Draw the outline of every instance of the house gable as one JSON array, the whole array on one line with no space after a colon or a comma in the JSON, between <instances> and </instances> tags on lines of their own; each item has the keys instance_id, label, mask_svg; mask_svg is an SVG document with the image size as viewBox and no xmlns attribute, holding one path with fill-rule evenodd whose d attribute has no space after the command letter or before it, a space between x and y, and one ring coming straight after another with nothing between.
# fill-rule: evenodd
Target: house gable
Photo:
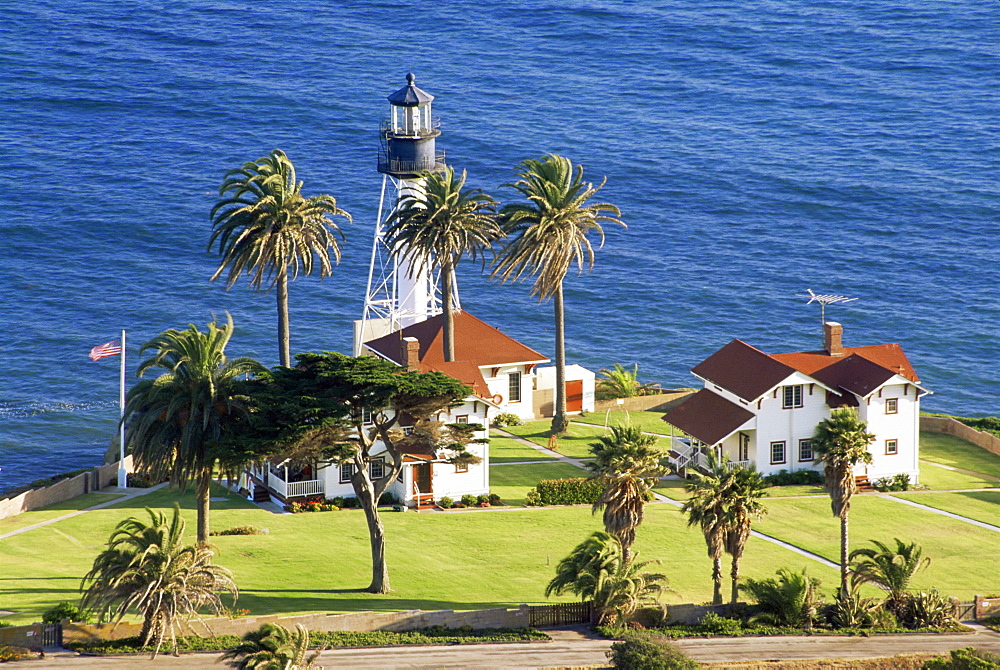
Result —
<instances>
[{"instance_id":1,"label":"house gable","mask_svg":"<svg viewBox=\"0 0 1000 670\"><path fill-rule=\"evenodd\" d=\"M749 402L754 401L773 389L796 372L794 368L776 360L767 354L738 339L734 339L691 370L693 374L724 389Z\"/></svg>"},{"instance_id":2,"label":"house gable","mask_svg":"<svg viewBox=\"0 0 1000 670\"><path fill-rule=\"evenodd\" d=\"M706 444L717 444L741 428L748 422L754 419L755 415L751 412L708 389L702 389L664 416L663 420Z\"/></svg>"}]
</instances>

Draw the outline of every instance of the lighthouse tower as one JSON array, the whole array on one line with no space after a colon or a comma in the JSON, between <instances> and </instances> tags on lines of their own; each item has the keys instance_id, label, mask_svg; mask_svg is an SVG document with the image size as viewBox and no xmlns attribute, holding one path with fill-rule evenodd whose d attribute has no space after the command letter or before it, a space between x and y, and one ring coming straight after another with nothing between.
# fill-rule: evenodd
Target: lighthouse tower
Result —
<instances>
[{"instance_id":1,"label":"lighthouse tower","mask_svg":"<svg viewBox=\"0 0 1000 670\"><path fill-rule=\"evenodd\" d=\"M411 268L411 261L404 260L402 250L389 249L383 238L388 221L401 199L408 196L420 197L424 193L422 173L445 169L444 153L436 150L435 141L440 134L439 123L432 116L432 96L416 86L414 74L408 73L406 86L387 97L390 104L389 118L382 122L377 170L384 175L375 228L363 318L355 322L354 353L359 356L362 344L422 321L441 312L441 301L436 288L439 284L431 269L423 265ZM456 286L453 304L459 307Z\"/></svg>"}]
</instances>

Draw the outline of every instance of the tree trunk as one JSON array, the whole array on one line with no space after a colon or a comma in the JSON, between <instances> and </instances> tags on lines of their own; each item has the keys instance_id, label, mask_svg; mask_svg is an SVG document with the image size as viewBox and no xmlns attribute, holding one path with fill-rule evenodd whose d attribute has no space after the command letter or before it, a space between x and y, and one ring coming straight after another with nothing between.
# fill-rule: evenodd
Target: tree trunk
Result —
<instances>
[{"instance_id":1,"label":"tree trunk","mask_svg":"<svg viewBox=\"0 0 1000 670\"><path fill-rule=\"evenodd\" d=\"M720 556L713 559L713 605L720 605L723 603L722 592L722 583L723 579L722 566L722 560Z\"/></svg>"},{"instance_id":2,"label":"tree trunk","mask_svg":"<svg viewBox=\"0 0 1000 670\"><path fill-rule=\"evenodd\" d=\"M731 576L732 583L731 588L731 599L730 603L732 607L736 606L738 602L739 591L738 589L740 569L740 557L734 554L732 559Z\"/></svg>"},{"instance_id":3,"label":"tree trunk","mask_svg":"<svg viewBox=\"0 0 1000 670\"><path fill-rule=\"evenodd\" d=\"M562 281L561 280L554 294L555 342L556 384L554 414L551 426L551 433L556 434L565 433L569 424L566 407L565 369L565 355L564 310Z\"/></svg>"},{"instance_id":4,"label":"tree trunk","mask_svg":"<svg viewBox=\"0 0 1000 670\"><path fill-rule=\"evenodd\" d=\"M197 540L198 544L209 544L210 499L212 476L212 469L208 468L200 474L197 486L196 494L197 508Z\"/></svg>"},{"instance_id":5,"label":"tree trunk","mask_svg":"<svg viewBox=\"0 0 1000 670\"><path fill-rule=\"evenodd\" d=\"M291 367L290 356L290 334L288 300L288 280L287 273L280 273L277 277L276 288L278 315L278 328L279 362L281 366L287 367Z\"/></svg>"},{"instance_id":6,"label":"tree trunk","mask_svg":"<svg viewBox=\"0 0 1000 670\"><path fill-rule=\"evenodd\" d=\"M839 601L846 598L849 593L848 583L849 571L848 556L849 538L848 512L846 508L841 515L841 563L840 567L841 577L841 583L840 592L838 596Z\"/></svg>"},{"instance_id":7,"label":"tree trunk","mask_svg":"<svg viewBox=\"0 0 1000 670\"><path fill-rule=\"evenodd\" d=\"M454 331L454 317L452 299L453 270L451 262L442 261L441 267L442 297L444 322L443 327L444 362L451 362L455 360Z\"/></svg>"},{"instance_id":8,"label":"tree trunk","mask_svg":"<svg viewBox=\"0 0 1000 670\"><path fill-rule=\"evenodd\" d=\"M367 590L372 593L384 594L391 591L388 570L385 557L385 531L379 515L373 488L355 486L355 490L365 514L369 532L370 544L372 559L372 580ZM359 473L354 476L359 477Z\"/></svg>"}]
</instances>

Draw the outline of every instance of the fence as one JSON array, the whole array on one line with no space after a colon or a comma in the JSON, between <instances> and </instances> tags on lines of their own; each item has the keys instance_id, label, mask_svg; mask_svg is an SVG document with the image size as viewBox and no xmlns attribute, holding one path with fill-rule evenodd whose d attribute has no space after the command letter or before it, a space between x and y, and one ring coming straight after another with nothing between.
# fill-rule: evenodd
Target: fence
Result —
<instances>
[{"instance_id":1,"label":"fence","mask_svg":"<svg viewBox=\"0 0 1000 670\"><path fill-rule=\"evenodd\" d=\"M591 623L593 619L593 605L591 601L577 603L567 603L539 606L528 606L529 627L548 627L577 624Z\"/></svg>"}]
</instances>

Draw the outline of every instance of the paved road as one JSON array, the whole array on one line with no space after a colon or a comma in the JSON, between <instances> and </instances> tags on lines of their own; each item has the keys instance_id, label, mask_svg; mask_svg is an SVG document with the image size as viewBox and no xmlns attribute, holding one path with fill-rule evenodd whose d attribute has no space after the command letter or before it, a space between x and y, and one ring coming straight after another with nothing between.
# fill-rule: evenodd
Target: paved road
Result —
<instances>
[{"instance_id":1,"label":"paved road","mask_svg":"<svg viewBox=\"0 0 1000 670\"><path fill-rule=\"evenodd\" d=\"M605 652L611 644L608 640L591 637L581 628L550 631L552 642L455 646L440 646L334 650L323 652L319 662L325 668L361 668L375 670L408 669L480 669L487 670L599 666L606 663ZM971 646L1000 653L1000 634L976 625L974 633L949 635L904 635L863 637L786 637L690 639L678 641L677 645L692 658L701 662L716 662L837 658L862 658L923 653L945 653L953 649ZM189 654L179 657L162 656L152 663L145 657L82 657L69 654L51 654L45 659L5 664L5 668L31 668L37 670L52 668L100 668L119 669L153 666L174 669L221 668L215 661L218 654Z\"/></svg>"}]
</instances>

